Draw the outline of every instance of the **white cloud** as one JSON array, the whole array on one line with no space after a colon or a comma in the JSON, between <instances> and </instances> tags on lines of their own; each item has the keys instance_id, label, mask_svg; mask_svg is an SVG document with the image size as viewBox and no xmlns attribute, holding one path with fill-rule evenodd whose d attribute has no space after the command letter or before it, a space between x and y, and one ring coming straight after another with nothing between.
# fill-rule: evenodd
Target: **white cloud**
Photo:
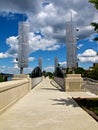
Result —
<instances>
[{"instance_id":1,"label":"white cloud","mask_svg":"<svg viewBox=\"0 0 98 130\"><path fill-rule=\"evenodd\" d=\"M17 36L12 36L6 39L6 43L9 47L9 50L6 52L5 53L1 52L0 54L0 58L6 58L10 57L17 58L18 54L17 55L18 47L18 41Z\"/></svg>"},{"instance_id":2,"label":"white cloud","mask_svg":"<svg viewBox=\"0 0 98 130\"><path fill-rule=\"evenodd\" d=\"M6 68L5 64L4 66L0 66L0 69L5 69Z\"/></svg>"},{"instance_id":3,"label":"white cloud","mask_svg":"<svg viewBox=\"0 0 98 130\"><path fill-rule=\"evenodd\" d=\"M43 2L46 2L47 4L47 1L41 0L42 1L37 0L33 1L33 0L13 0L0 0L0 14L5 16L9 14L9 18L11 14L12 18L13 16L13 14L16 13L25 13L28 17L28 18L32 23L32 27L33 31L35 30L42 29L48 26L50 26L53 28L54 32L54 34L59 30L60 34L65 28L65 21L68 20L68 17L71 17L70 12L72 12L73 18L73 20L77 21L77 25L82 28L84 28L84 31L82 30L84 33L85 29L85 27L89 25L93 21L98 21L98 19L97 10L93 7L95 6L87 1L89 0L58 0L60 1L54 0L49 0L48 3L50 3L45 5L47 6L42 6ZM51 34L51 37L54 38L55 36ZM88 29L86 34L90 31ZM56 37L57 39L59 38L57 37ZM64 39L64 34L63 37Z\"/></svg>"},{"instance_id":4,"label":"white cloud","mask_svg":"<svg viewBox=\"0 0 98 130\"><path fill-rule=\"evenodd\" d=\"M14 68L13 66L14 69L19 69L18 64L14 64Z\"/></svg>"},{"instance_id":5,"label":"white cloud","mask_svg":"<svg viewBox=\"0 0 98 130\"><path fill-rule=\"evenodd\" d=\"M14 74L18 74L19 72L19 68L15 67L16 66L11 67L5 66L1 67L0 65L0 72L4 73L8 73L12 74L10 73Z\"/></svg>"},{"instance_id":6,"label":"white cloud","mask_svg":"<svg viewBox=\"0 0 98 130\"><path fill-rule=\"evenodd\" d=\"M35 35L32 31L29 35L29 44L30 48L29 46L30 53L40 50L46 51L44 50L49 51L56 50L60 48L60 46L57 42L56 44L56 39L54 39L50 38L52 39L42 38L41 35ZM18 41L17 37L19 36L12 36L6 39L6 44L10 47L8 51L6 53L2 53L1 51L0 55L0 58L6 58L10 57L17 58L18 56ZM32 58L28 58L31 60L34 60L33 56Z\"/></svg>"},{"instance_id":7,"label":"white cloud","mask_svg":"<svg viewBox=\"0 0 98 130\"><path fill-rule=\"evenodd\" d=\"M85 62L83 63L87 62L94 63L98 63L98 57L97 52L96 52L93 50L91 49L89 49L85 51L81 54L78 54L78 58L80 62Z\"/></svg>"},{"instance_id":8,"label":"white cloud","mask_svg":"<svg viewBox=\"0 0 98 130\"><path fill-rule=\"evenodd\" d=\"M34 0L20 0L22 1L18 0L0 0L0 10L1 12L5 12L10 13L8 12L19 13L24 13L24 12L26 13L30 12L34 13L38 12L38 8L40 11L40 2L38 0L32 1Z\"/></svg>"},{"instance_id":9,"label":"white cloud","mask_svg":"<svg viewBox=\"0 0 98 130\"><path fill-rule=\"evenodd\" d=\"M97 52L93 51L95 50L89 49L87 50L85 50L82 54L78 54L78 56L79 56L82 57L80 56L85 57L93 57L97 55Z\"/></svg>"},{"instance_id":10,"label":"white cloud","mask_svg":"<svg viewBox=\"0 0 98 130\"><path fill-rule=\"evenodd\" d=\"M29 57L29 61L31 62L35 60L35 57Z\"/></svg>"},{"instance_id":11,"label":"white cloud","mask_svg":"<svg viewBox=\"0 0 98 130\"><path fill-rule=\"evenodd\" d=\"M49 39L43 38L39 35L35 35L32 31L32 33L30 33L29 39L30 37L29 41L30 47L30 52L32 52L40 50L48 50L46 51L56 50L60 48L60 45L56 43L56 39Z\"/></svg>"},{"instance_id":12,"label":"white cloud","mask_svg":"<svg viewBox=\"0 0 98 130\"><path fill-rule=\"evenodd\" d=\"M53 66L49 66L43 69L47 72L54 72L54 67Z\"/></svg>"},{"instance_id":13,"label":"white cloud","mask_svg":"<svg viewBox=\"0 0 98 130\"><path fill-rule=\"evenodd\" d=\"M6 43L10 48L7 52L10 56L11 57L17 58L18 46L18 40L17 36L12 36L6 39Z\"/></svg>"},{"instance_id":14,"label":"white cloud","mask_svg":"<svg viewBox=\"0 0 98 130\"><path fill-rule=\"evenodd\" d=\"M94 56L96 57L78 57L80 62L84 63L87 62L94 63L98 63L98 56Z\"/></svg>"},{"instance_id":15,"label":"white cloud","mask_svg":"<svg viewBox=\"0 0 98 130\"><path fill-rule=\"evenodd\" d=\"M18 64L18 61L15 59L14 58L12 62L16 64Z\"/></svg>"},{"instance_id":16,"label":"white cloud","mask_svg":"<svg viewBox=\"0 0 98 130\"><path fill-rule=\"evenodd\" d=\"M9 54L7 53L0 53L0 58L8 58L9 56Z\"/></svg>"},{"instance_id":17,"label":"white cloud","mask_svg":"<svg viewBox=\"0 0 98 130\"><path fill-rule=\"evenodd\" d=\"M83 44L79 44L77 47L77 49L81 49L79 48L83 47Z\"/></svg>"},{"instance_id":18,"label":"white cloud","mask_svg":"<svg viewBox=\"0 0 98 130\"><path fill-rule=\"evenodd\" d=\"M33 52L40 50L45 50L50 51L59 49L61 47L59 43L65 43L66 32L65 28L66 24L66 22L71 16L70 11L72 12L73 20L74 22L74 19L77 23L78 28L79 26L79 30L78 34L80 39L82 39L89 36L93 33L94 33L93 29L90 25L91 22L94 21L98 21L98 18L97 11L94 7L93 4L89 3L88 0L49 0L49 4L45 5L47 6L42 6L42 3L46 1L42 0L40 1L38 0L34 0L36 1L30 0L23 0L25 1L17 0L0 0L0 15L3 15L4 17L9 16L14 17L14 13L25 13L28 18L28 22L29 20L31 23L32 28L31 29L32 33L30 33L30 53ZM8 45L10 48L7 52L3 53L1 51L0 55L0 58L14 57L15 58L17 57L17 53L18 45L17 36L13 36L6 39L7 46ZM93 52L93 50L86 50L83 54L79 54L78 56L80 60L80 61L85 62L83 61L88 61L93 62L91 61L97 61L97 59L96 52ZM36 35L33 33L38 31L39 29L43 35L43 37L39 35ZM87 57L88 59L85 58Z\"/></svg>"},{"instance_id":19,"label":"white cloud","mask_svg":"<svg viewBox=\"0 0 98 130\"><path fill-rule=\"evenodd\" d=\"M49 0L48 3L50 3L45 5L47 6L42 6L43 2L47 2L43 0L39 1L40 0L31 1L33 0L26 0L22 1L18 0L0 0L0 14L9 13L9 18L11 13L12 18L14 13L25 13L27 16L29 21L31 21L32 29L31 29L34 33L34 31L38 31L40 29L44 34L44 35L47 39L49 38L54 39L62 43L63 41L65 44L65 34L66 36L65 29L65 25L67 20L71 18L71 13L69 12L72 12L73 20L77 21L77 25L80 29L79 34L79 38L83 38L88 36L93 33L92 28L89 28L90 23L93 21L94 21L98 20L97 10L94 8L93 4L89 3L88 0L64 0L57 1L55 0Z\"/></svg>"},{"instance_id":20,"label":"white cloud","mask_svg":"<svg viewBox=\"0 0 98 130\"><path fill-rule=\"evenodd\" d=\"M63 62L59 62L60 66L62 67L66 67L67 62L65 61Z\"/></svg>"},{"instance_id":21,"label":"white cloud","mask_svg":"<svg viewBox=\"0 0 98 130\"><path fill-rule=\"evenodd\" d=\"M43 34L47 34L49 36L54 33L52 32L54 31L52 27L53 26L47 26L43 28L41 29L43 30L41 30Z\"/></svg>"},{"instance_id":22,"label":"white cloud","mask_svg":"<svg viewBox=\"0 0 98 130\"><path fill-rule=\"evenodd\" d=\"M50 3L43 7L36 15L37 16L30 14L28 15L28 19L31 21L32 25L32 30L35 31L33 30L37 31L39 28L43 34L48 38L56 39L57 41L65 43L65 37L66 33L65 29L66 21L70 20L71 18L71 11L72 13L73 21L76 21L77 25L79 28L78 36L80 40L81 39L82 39L89 36L93 33L94 33L93 29L90 25L91 22L96 19L97 21L97 15L94 14L97 14L97 10L93 7L91 3L88 2L88 0L69 0L64 1L64 0L57 1L53 0L50 0Z\"/></svg>"}]
</instances>

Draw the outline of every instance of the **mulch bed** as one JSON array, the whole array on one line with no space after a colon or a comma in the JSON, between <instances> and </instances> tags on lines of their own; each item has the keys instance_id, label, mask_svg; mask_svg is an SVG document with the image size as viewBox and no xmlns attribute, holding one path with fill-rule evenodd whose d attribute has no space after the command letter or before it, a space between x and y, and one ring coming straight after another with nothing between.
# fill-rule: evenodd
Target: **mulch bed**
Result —
<instances>
[{"instance_id":1,"label":"mulch bed","mask_svg":"<svg viewBox=\"0 0 98 130\"><path fill-rule=\"evenodd\" d=\"M98 98L73 98L78 104L81 108L82 108L90 115L98 122Z\"/></svg>"}]
</instances>

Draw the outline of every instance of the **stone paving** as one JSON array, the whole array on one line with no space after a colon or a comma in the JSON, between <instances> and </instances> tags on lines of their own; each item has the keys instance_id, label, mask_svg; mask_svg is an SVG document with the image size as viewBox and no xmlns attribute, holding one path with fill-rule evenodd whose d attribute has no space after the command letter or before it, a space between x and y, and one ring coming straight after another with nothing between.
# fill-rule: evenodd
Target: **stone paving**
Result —
<instances>
[{"instance_id":1,"label":"stone paving","mask_svg":"<svg viewBox=\"0 0 98 130\"><path fill-rule=\"evenodd\" d=\"M28 94L11 107L1 115L0 116L0 130L98 130L98 123L90 116L76 104L76 102L71 98L74 97L94 97L96 96L89 93L81 92L63 92L58 90L58 89L51 85L50 81L47 77Z\"/></svg>"}]
</instances>

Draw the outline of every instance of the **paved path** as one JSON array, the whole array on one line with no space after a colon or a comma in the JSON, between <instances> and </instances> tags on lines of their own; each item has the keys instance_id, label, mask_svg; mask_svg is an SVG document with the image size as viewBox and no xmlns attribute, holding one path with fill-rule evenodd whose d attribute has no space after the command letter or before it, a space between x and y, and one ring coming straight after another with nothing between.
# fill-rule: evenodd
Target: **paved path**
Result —
<instances>
[{"instance_id":1,"label":"paved path","mask_svg":"<svg viewBox=\"0 0 98 130\"><path fill-rule=\"evenodd\" d=\"M98 123L84 111L72 100L71 95L72 94L75 96L75 93L69 93L62 92L58 90L50 84L50 80L48 79L46 79L44 80L28 94L19 101L0 116L0 130L98 130ZM89 94L85 93L85 95L91 96ZM83 93L80 93L82 96L83 97Z\"/></svg>"}]
</instances>

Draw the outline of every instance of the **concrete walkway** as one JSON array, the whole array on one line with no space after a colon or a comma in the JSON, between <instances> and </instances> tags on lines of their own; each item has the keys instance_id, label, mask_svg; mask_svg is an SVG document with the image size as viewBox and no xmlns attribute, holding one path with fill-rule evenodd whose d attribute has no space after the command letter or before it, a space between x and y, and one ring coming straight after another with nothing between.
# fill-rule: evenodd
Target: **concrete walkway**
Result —
<instances>
[{"instance_id":1,"label":"concrete walkway","mask_svg":"<svg viewBox=\"0 0 98 130\"><path fill-rule=\"evenodd\" d=\"M90 116L84 111L73 101L71 97L76 95L77 96L79 96L79 92L78 95L77 95L74 93L68 93L62 92L58 90L50 84L50 80L48 79L46 79L44 80L28 94L19 101L0 116L0 130L98 130L98 123ZM88 96L94 96L87 93L80 93L80 95Z\"/></svg>"}]
</instances>

